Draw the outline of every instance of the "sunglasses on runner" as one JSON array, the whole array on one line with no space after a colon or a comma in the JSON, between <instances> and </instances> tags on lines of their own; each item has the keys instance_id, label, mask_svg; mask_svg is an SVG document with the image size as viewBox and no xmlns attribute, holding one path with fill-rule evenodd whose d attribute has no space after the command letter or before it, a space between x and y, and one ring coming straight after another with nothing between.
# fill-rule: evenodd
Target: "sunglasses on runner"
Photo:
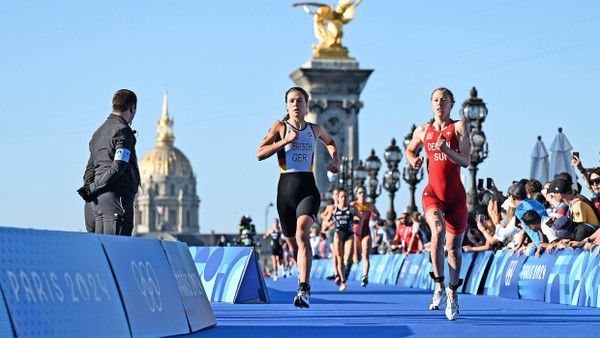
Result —
<instances>
[{"instance_id":1,"label":"sunglasses on runner","mask_svg":"<svg viewBox=\"0 0 600 338\"><path fill-rule=\"evenodd\" d=\"M356 195L366 193L366 191L364 190L360 190L359 191L358 190L356 194L358 194Z\"/></svg>"},{"instance_id":2,"label":"sunglasses on runner","mask_svg":"<svg viewBox=\"0 0 600 338\"><path fill-rule=\"evenodd\" d=\"M600 178L596 178L598 179L594 179L589 181L590 183L590 185L600 185Z\"/></svg>"}]
</instances>

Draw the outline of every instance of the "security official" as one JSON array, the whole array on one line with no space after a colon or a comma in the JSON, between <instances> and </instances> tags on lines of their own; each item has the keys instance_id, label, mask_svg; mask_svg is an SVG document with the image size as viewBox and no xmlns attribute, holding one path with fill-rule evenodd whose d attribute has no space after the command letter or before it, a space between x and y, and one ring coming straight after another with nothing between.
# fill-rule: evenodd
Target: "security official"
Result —
<instances>
[{"instance_id":1,"label":"security official","mask_svg":"<svg viewBox=\"0 0 600 338\"><path fill-rule=\"evenodd\" d=\"M94 183L86 184L77 191L86 202L91 202L95 218L95 233L131 236L133 229L133 210L134 200L140 181L135 148L136 141L133 130L129 127L135 117L137 106L137 98L134 92L123 88L114 94L112 102L112 112L107 119L95 132L89 144L90 156L84 177L89 175L88 171L93 171Z\"/></svg>"}]
</instances>

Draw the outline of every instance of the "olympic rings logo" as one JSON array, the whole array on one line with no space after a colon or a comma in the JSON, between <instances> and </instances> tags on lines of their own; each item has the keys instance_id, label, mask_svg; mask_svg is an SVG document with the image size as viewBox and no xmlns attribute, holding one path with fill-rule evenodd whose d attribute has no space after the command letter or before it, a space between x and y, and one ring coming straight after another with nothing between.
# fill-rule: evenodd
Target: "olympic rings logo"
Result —
<instances>
[{"instance_id":1,"label":"olympic rings logo","mask_svg":"<svg viewBox=\"0 0 600 338\"><path fill-rule=\"evenodd\" d=\"M150 310L153 312L157 311L162 312L162 302L160 297L161 291L157 276L152 266L149 261L144 262L140 261L136 262L131 260L131 266L135 281L141 293L145 298Z\"/></svg>"}]
</instances>

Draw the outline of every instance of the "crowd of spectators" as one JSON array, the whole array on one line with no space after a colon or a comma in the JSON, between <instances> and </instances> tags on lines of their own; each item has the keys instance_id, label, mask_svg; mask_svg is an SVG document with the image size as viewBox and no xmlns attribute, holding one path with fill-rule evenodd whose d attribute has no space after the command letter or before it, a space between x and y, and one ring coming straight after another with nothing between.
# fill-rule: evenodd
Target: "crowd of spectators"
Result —
<instances>
[{"instance_id":1,"label":"crowd of spectators","mask_svg":"<svg viewBox=\"0 0 600 338\"><path fill-rule=\"evenodd\" d=\"M588 252L600 244L600 225L598 196L600 192L600 168L585 169L576 154L571 162L581 173L591 197L587 198L582 193L582 186L574 181L571 175L565 172L555 176L552 181L542 183L535 179L515 181L509 188L505 197L494 185L489 190L481 189L479 196L481 203L476 212L475 221L476 227L469 228L468 239L470 243L462 248L465 252L491 250L511 250L513 254L534 254L537 258L545 251L549 251L583 247Z\"/></svg>"},{"instance_id":2,"label":"crowd of spectators","mask_svg":"<svg viewBox=\"0 0 600 338\"><path fill-rule=\"evenodd\" d=\"M469 224L464 241L463 252L473 252L491 250L511 250L512 254L522 254L539 256L545 251L581 248L589 252L600 245L600 203L598 199L600 195L600 168L585 169L578 156L574 155L572 164L581 174L590 197L583 196L581 184L575 182L570 174L565 172L557 175L549 182L541 182L535 179L522 179L509 186L505 194L497 188L491 178L484 188L481 179L478 188L478 204L469 216ZM386 219L371 219L372 254L410 253L429 252L431 232L425 219L417 210L409 214L403 213L390 225ZM321 228L315 225L311 231L311 242L314 258L331 258L331 253L327 235L333 224Z\"/></svg>"}]
</instances>

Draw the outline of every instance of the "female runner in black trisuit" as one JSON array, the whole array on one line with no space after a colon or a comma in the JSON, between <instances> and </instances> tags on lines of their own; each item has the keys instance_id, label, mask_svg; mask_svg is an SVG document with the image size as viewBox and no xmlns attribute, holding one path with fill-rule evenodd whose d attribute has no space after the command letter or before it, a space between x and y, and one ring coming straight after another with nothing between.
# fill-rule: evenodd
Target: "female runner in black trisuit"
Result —
<instances>
[{"instance_id":1,"label":"female runner in black trisuit","mask_svg":"<svg viewBox=\"0 0 600 338\"><path fill-rule=\"evenodd\" d=\"M320 195L316 186L313 171L314 156L317 138L326 146L334 161L326 166L329 171L335 173L339 171L340 162L336 144L332 137L328 135L322 126L305 121L308 105L309 95L305 90L299 87L292 87L286 93L285 98L287 114L283 121L278 121L273 124L260 144L257 153L257 160L263 160L277 153L278 160L281 173L278 188L277 207L282 225L282 229L294 257L297 263L299 272L299 285L298 294L294 299L294 306L308 308L309 304L310 286L309 279L311 267L311 249L309 235L309 231L316 218L320 203Z\"/></svg>"}]
</instances>

